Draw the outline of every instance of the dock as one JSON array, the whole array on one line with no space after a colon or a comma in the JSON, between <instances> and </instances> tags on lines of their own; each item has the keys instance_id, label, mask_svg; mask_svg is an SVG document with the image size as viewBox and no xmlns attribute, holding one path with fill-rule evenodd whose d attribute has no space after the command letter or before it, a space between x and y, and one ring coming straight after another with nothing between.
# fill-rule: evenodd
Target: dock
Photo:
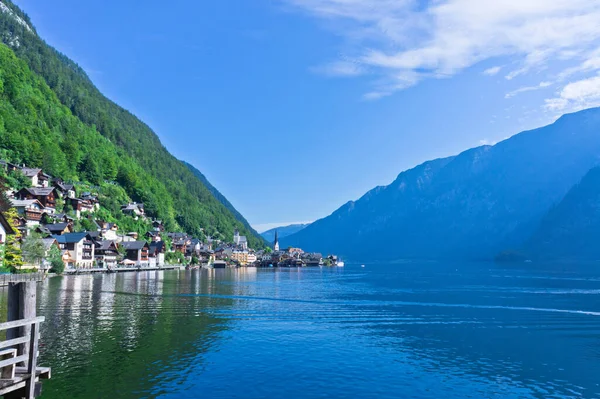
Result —
<instances>
[{"instance_id":1,"label":"dock","mask_svg":"<svg viewBox=\"0 0 600 399\"><path fill-rule=\"evenodd\" d=\"M40 326L45 318L36 316L36 287L37 281L27 281L25 282L8 282L8 321L0 324L0 331L6 331L6 339L0 342L0 396L6 399L32 399L41 395L42 387L41 381L51 377L51 368L38 366Z\"/></svg>"}]
</instances>

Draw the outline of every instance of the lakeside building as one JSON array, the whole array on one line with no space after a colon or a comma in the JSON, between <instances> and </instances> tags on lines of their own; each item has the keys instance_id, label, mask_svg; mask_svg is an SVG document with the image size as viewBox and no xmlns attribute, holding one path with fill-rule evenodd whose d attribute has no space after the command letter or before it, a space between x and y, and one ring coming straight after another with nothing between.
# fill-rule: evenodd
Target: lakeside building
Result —
<instances>
[{"instance_id":1,"label":"lakeside building","mask_svg":"<svg viewBox=\"0 0 600 399\"><path fill-rule=\"evenodd\" d=\"M222 244L220 240L208 236L203 240L191 236L186 233L166 232L162 220L149 220L146 216L143 203L131 202L121 206L121 212L127 217L151 223L150 230L144 233L145 242L140 240L137 232L123 233L116 224L94 218L94 213L100 210L100 201L96 193L86 192L78 194L77 183L69 183L44 173L42 169L16 165L0 159L0 166L8 172L20 172L30 186L16 191L10 190L6 193L13 206L17 209L18 218L14 221L24 238L31 232L39 233L47 253L53 245L59 246L66 269L83 268L87 269L98 268L104 269L128 265L149 266L164 266L168 253L179 252L184 256L168 257L170 261L187 262L198 259L201 263L213 263L217 258L249 266L258 260L257 254L248 247L248 238L244 236L236 229L231 243ZM221 245L223 249L219 252L213 251L213 246ZM88 231L74 231L86 225ZM168 236L169 246L163 239L163 235ZM1 237L4 241L6 234L0 232ZM198 230L204 235L204 228Z\"/></svg>"},{"instance_id":2,"label":"lakeside building","mask_svg":"<svg viewBox=\"0 0 600 399\"><path fill-rule=\"evenodd\" d=\"M138 266L148 266L150 262L149 259L149 246L147 242L143 241L131 241L127 242L122 242L120 245L126 250L125 259Z\"/></svg>"},{"instance_id":3,"label":"lakeside building","mask_svg":"<svg viewBox=\"0 0 600 399\"><path fill-rule=\"evenodd\" d=\"M63 255L63 261L65 264L65 268L92 268L94 261L94 245L91 236L86 232L81 232L77 233L69 233L61 235L52 236L58 243Z\"/></svg>"},{"instance_id":4,"label":"lakeside building","mask_svg":"<svg viewBox=\"0 0 600 399\"><path fill-rule=\"evenodd\" d=\"M118 251L118 245L115 241L106 240L94 242L95 252L94 256L96 263L96 267L107 268L112 269L117 267L117 262L119 254Z\"/></svg>"}]
</instances>

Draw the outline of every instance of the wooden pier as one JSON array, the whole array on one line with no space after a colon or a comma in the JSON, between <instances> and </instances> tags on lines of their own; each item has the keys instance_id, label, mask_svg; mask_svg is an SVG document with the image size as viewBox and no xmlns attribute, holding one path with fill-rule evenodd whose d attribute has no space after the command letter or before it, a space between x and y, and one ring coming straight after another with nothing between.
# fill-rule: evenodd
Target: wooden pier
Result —
<instances>
[{"instance_id":1,"label":"wooden pier","mask_svg":"<svg viewBox=\"0 0 600 399\"><path fill-rule=\"evenodd\" d=\"M0 342L0 396L6 399L33 399L41 394L41 380L50 378L51 374L50 368L38 366L38 348L40 333L40 324L44 321L44 317L36 317L36 281L9 283L8 292L8 321L0 324L0 331L6 331L6 339Z\"/></svg>"}]
</instances>

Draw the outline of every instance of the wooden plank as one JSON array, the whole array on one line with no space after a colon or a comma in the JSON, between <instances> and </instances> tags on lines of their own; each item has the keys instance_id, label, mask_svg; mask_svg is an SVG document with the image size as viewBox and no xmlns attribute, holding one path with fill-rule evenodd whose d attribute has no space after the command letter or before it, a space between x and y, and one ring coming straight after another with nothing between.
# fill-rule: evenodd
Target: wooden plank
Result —
<instances>
[{"instance_id":1,"label":"wooden plank","mask_svg":"<svg viewBox=\"0 0 600 399\"><path fill-rule=\"evenodd\" d=\"M47 367L37 367L36 371L36 375L41 379L50 379L51 377L51 368ZM16 374L17 378L21 376L22 375L27 375L27 368L19 366L17 366L16 369Z\"/></svg>"},{"instance_id":2,"label":"wooden plank","mask_svg":"<svg viewBox=\"0 0 600 399\"><path fill-rule=\"evenodd\" d=\"M29 360L27 368L30 375L30 377L27 381L26 388L26 399L35 399L35 386L37 361L38 343L38 334L39 324L36 323L31 325L31 337L29 351Z\"/></svg>"},{"instance_id":3,"label":"wooden plank","mask_svg":"<svg viewBox=\"0 0 600 399\"><path fill-rule=\"evenodd\" d=\"M23 361L28 360L28 355L21 355L10 359L2 360L0 362L0 368L16 364Z\"/></svg>"},{"instance_id":4,"label":"wooden plank","mask_svg":"<svg viewBox=\"0 0 600 399\"><path fill-rule=\"evenodd\" d=\"M23 337L2 341L0 341L0 348L10 347L14 345L21 344L29 342L30 338L31 337L25 336L27 337Z\"/></svg>"},{"instance_id":5,"label":"wooden plank","mask_svg":"<svg viewBox=\"0 0 600 399\"><path fill-rule=\"evenodd\" d=\"M10 365L0 369L0 378L5 379L15 379L15 365ZM2 360L14 358L17 356L17 351L15 348L11 348L0 351L0 357Z\"/></svg>"},{"instance_id":6,"label":"wooden plank","mask_svg":"<svg viewBox=\"0 0 600 399\"><path fill-rule=\"evenodd\" d=\"M8 355L15 355L16 357L16 349L12 348L7 349L1 350L0 351L0 357Z\"/></svg>"},{"instance_id":7,"label":"wooden plank","mask_svg":"<svg viewBox=\"0 0 600 399\"><path fill-rule=\"evenodd\" d=\"M26 383L24 382L26 381L22 381L5 387L1 389L0 390L0 396L4 396L9 393L17 390L25 388Z\"/></svg>"},{"instance_id":8,"label":"wooden plank","mask_svg":"<svg viewBox=\"0 0 600 399\"><path fill-rule=\"evenodd\" d=\"M38 316L40 317L36 317L25 319L16 320L3 323L0 323L0 331L31 325L31 324L43 322L46 318L43 316Z\"/></svg>"}]
</instances>

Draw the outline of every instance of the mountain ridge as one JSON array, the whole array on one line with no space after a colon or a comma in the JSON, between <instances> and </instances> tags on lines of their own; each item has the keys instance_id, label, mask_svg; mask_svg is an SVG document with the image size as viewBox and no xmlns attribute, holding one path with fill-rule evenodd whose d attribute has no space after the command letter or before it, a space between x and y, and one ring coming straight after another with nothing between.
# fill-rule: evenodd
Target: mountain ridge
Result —
<instances>
[{"instance_id":1,"label":"mountain ridge","mask_svg":"<svg viewBox=\"0 0 600 399\"><path fill-rule=\"evenodd\" d=\"M456 258L477 260L490 259L502 249L518 246L531 235L549 208L558 203L577 181L590 169L600 163L600 141L597 136L600 125L600 109L595 108L563 116L548 126L519 133L493 146L482 146L466 150L455 156L426 162L403 172L388 186L371 190L355 202L346 203L328 217L321 219L299 232L282 240L282 245L302 246L307 250L327 253L336 252L348 258L357 260L438 259Z\"/></svg>"},{"instance_id":2,"label":"mountain ridge","mask_svg":"<svg viewBox=\"0 0 600 399\"><path fill-rule=\"evenodd\" d=\"M305 224L292 224L284 226L280 226L260 233L263 238L269 243L273 243L275 238L275 234L277 231L278 238L281 239L297 232L303 229L309 225L309 223Z\"/></svg>"}]
</instances>

